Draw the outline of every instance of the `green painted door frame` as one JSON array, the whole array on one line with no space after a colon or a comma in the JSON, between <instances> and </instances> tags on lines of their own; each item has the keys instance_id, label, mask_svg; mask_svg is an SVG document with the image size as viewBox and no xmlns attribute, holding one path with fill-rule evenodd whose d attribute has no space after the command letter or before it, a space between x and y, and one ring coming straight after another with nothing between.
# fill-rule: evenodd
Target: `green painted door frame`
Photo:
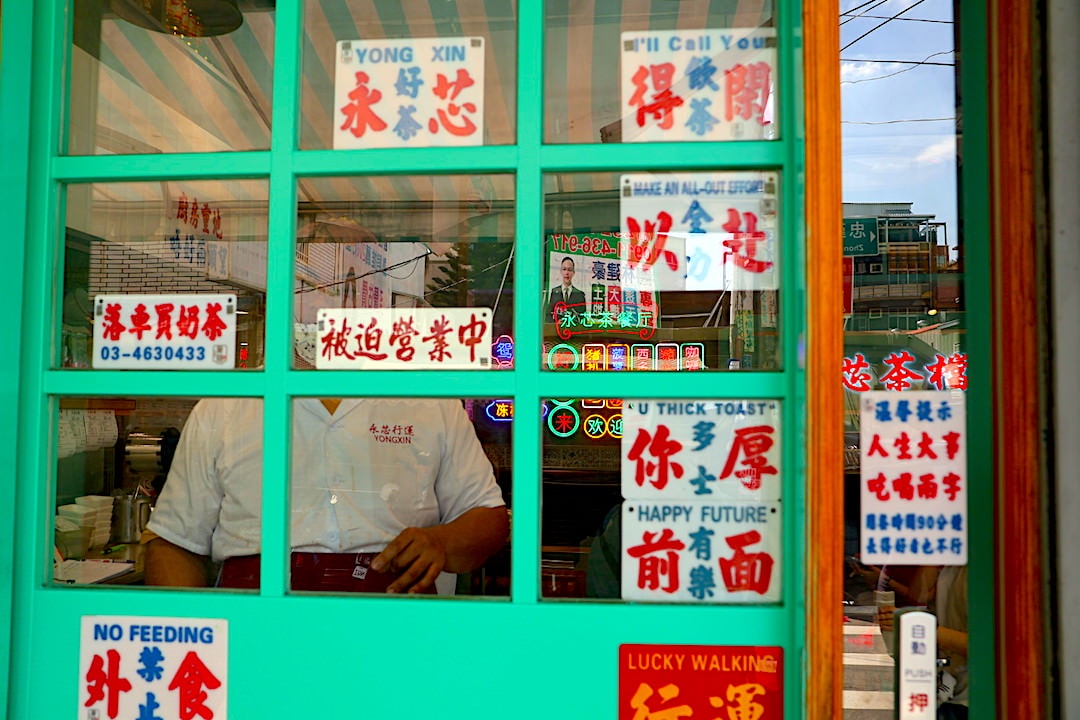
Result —
<instances>
[{"instance_id":1,"label":"green painted door frame","mask_svg":"<svg viewBox=\"0 0 1080 720\"><path fill-rule=\"evenodd\" d=\"M717 645L775 645L784 647L785 718L801 718L806 667L804 602L805 502L804 404L806 381L799 352L806 318L803 204L803 128L800 38L802 2L777 0L781 140L716 144L555 146L542 144L544 9L541 0L518 0L517 142L514 146L396 151L298 151L301 3L281 0L276 10L271 149L267 151L206 155L62 157L65 64L72 7L63 0L7 3L3 8L3 57L0 66L0 131L10 293L22 300L22 313L9 313L8 332L17 344L0 365L0 426L18 429L0 436L0 608L11 620L0 629L0 670L11 680L0 688L0 702L12 720L69 716L77 710L80 617L87 615L146 615L228 619L230 636L229 705L232 718L325 717L616 717L619 645L626 643ZM517 281L514 296L518 358L541 358L541 323L533 300L544 293L539 265L543 234L543 176L550 172L641 170L772 169L780 171L784 266L781 299L782 371L668 375L648 393L653 397L783 399L784 592L781 604L753 606L636 605L540 601L541 423L538 414L520 413L514 420L511 598L431 600L296 596L285 592L287 540L286 503L290 401L295 396L339 395L498 396L532 408L548 397L632 397L637 393L620 374L552 374L521 360L513 371L494 373L301 373L289 368L292 328L291 289L297 177L358 174L513 173L516 178ZM58 396L163 396L176 386L176 373L53 370L65 183L171 179L261 178L270 181L266 370L246 373L191 373L186 395L263 397L265 418L263 547L281 550L263 554L261 593L250 595L111 587L52 587L48 585ZM983 588L991 584L992 558L983 558L975 571ZM991 533L972 513L972 547ZM993 659L977 666L981 676L993 678ZM969 280L969 291L990 292L986 282ZM978 362L978 342L971 342L972 365Z\"/></svg>"}]
</instances>

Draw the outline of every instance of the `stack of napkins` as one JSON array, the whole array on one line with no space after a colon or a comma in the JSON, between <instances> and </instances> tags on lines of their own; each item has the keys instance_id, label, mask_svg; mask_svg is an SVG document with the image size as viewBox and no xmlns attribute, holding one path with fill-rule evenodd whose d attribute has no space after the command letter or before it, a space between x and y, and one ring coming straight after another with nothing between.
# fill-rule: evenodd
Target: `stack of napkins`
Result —
<instances>
[{"instance_id":1,"label":"stack of napkins","mask_svg":"<svg viewBox=\"0 0 1080 720\"><path fill-rule=\"evenodd\" d=\"M69 504L60 506L57 511L58 523L61 518L74 523L80 528L90 529L90 547L101 547L108 543L111 532L113 498L109 496L102 496L90 495L77 497L75 504Z\"/></svg>"}]
</instances>

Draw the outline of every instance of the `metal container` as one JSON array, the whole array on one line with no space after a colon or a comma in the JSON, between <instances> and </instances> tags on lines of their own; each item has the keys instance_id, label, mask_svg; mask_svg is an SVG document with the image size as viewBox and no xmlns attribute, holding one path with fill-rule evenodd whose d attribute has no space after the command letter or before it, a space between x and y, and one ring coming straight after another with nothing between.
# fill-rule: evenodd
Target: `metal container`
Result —
<instances>
[{"instance_id":1,"label":"metal container","mask_svg":"<svg viewBox=\"0 0 1080 720\"><path fill-rule=\"evenodd\" d=\"M127 492L114 494L112 533L112 539L114 543L138 543L151 515L153 503L152 498L144 495L134 496Z\"/></svg>"}]
</instances>

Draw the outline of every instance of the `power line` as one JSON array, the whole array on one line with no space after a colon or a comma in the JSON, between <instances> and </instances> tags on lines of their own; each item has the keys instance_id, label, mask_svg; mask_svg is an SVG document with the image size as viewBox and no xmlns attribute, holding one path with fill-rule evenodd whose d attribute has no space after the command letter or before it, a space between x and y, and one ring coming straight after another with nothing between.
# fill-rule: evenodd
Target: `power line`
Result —
<instances>
[{"instance_id":1,"label":"power line","mask_svg":"<svg viewBox=\"0 0 1080 720\"><path fill-rule=\"evenodd\" d=\"M927 0L917 0L916 2L880 23L841 48L841 52L849 48L856 43L895 19L926 1Z\"/></svg>"},{"instance_id":2,"label":"power line","mask_svg":"<svg viewBox=\"0 0 1080 720\"><path fill-rule=\"evenodd\" d=\"M911 66L888 74L872 77L853 80L842 81L841 84L855 84L884 79L897 76L915 69L920 66L925 65L954 66L954 63L930 63L926 61L930 58L940 55L945 55L950 54L954 51L942 51L930 55L922 61L916 62L894 61L900 64L908 64ZM870 62L882 63L887 61L872 61Z\"/></svg>"},{"instance_id":3,"label":"power line","mask_svg":"<svg viewBox=\"0 0 1080 720\"><path fill-rule=\"evenodd\" d=\"M922 18L901 18L899 17L894 19L903 22L913 22L954 25L956 20L945 20ZM868 15L864 14L856 17L871 19L889 19L888 16L874 15Z\"/></svg>"},{"instance_id":4,"label":"power line","mask_svg":"<svg viewBox=\"0 0 1080 720\"><path fill-rule=\"evenodd\" d=\"M942 118L923 118L903 119L880 121L863 121L841 120L841 124L864 125L882 125L908 123L933 122L955 122L957 117L944 117Z\"/></svg>"},{"instance_id":5,"label":"power line","mask_svg":"<svg viewBox=\"0 0 1080 720\"><path fill-rule=\"evenodd\" d=\"M841 13L841 17L848 16L848 19L840 22L840 27L847 23L864 15L866 13L860 13L852 16L854 12L869 5L874 5L865 12L869 12L886 3L888 0L879 0L881 1L870 0L869 2L865 2L861 5L855 7L845 13Z\"/></svg>"},{"instance_id":6,"label":"power line","mask_svg":"<svg viewBox=\"0 0 1080 720\"><path fill-rule=\"evenodd\" d=\"M869 59L847 58L841 58L839 62L854 63L879 64L921 65L926 65L948 67L955 67L955 62L929 62L925 60L919 61L888 59ZM935 53L929 57L940 54L950 54L956 51L943 51L939 53Z\"/></svg>"}]
</instances>

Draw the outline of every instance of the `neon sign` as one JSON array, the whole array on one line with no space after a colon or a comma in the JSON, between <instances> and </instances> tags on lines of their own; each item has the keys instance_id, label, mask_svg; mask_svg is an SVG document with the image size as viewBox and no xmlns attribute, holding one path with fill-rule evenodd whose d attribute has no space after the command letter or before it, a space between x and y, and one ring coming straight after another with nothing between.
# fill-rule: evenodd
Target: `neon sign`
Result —
<instances>
[{"instance_id":1,"label":"neon sign","mask_svg":"<svg viewBox=\"0 0 1080 720\"><path fill-rule=\"evenodd\" d=\"M591 343L576 347L568 343L558 343L546 349L545 361L549 370L569 371L580 369L587 372L636 370L641 371L659 370L664 371L696 371L705 369L705 349L703 343L679 343L637 344L629 345L620 343L614 344Z\"/></svg>"}]
</instances>

